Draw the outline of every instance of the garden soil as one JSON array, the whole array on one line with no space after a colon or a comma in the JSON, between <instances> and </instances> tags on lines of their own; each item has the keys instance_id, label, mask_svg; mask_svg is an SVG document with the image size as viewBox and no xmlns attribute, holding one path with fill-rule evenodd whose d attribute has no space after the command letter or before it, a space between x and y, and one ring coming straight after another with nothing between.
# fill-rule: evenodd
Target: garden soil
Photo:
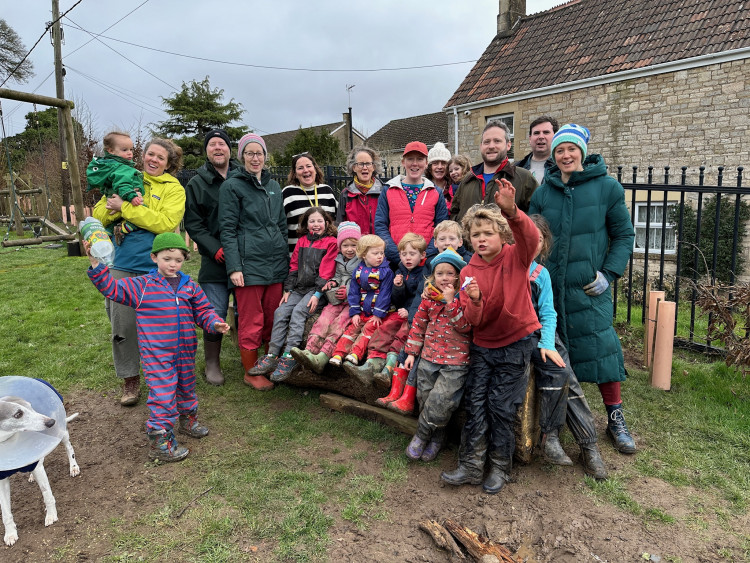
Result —
<instances>
[{"instance_id":1,"label":"garden soil","mask_svg":"<svg viewBox=\"0 0 750 563\"><path fill-rule=\"evenodd\" d=\"M554 467L535 459L530 465L514 467L513 480L496 496L485 495L478 486L451 487L441 483L439 473L454 468L457 447L451 446L432 465L410 464L406 481L387 486L385 499L378 509L386 515L383 519L367 519L364 530L341 518L341 507L327 505L324 510L336 520L329 532L328 560L334 562L449 562L449 555L435 546L431 538L419 529L419 522L428 519L441 522L449 518L508 547L519 562L632 562L650 560L693 562L716 562L721 549L743 553L737 537L750 529L747 515L728 522L718 521L713 510L699 508L721 506L723 502L689 486L677 488L655 479L641 478L638 484L629 483L628 490L640 506L657 508L677 519L670 524L648 519L595 499L584 482L582 467ZM7 563L59 561L139 560L141 554L112 553L114 519L129 522L167 507L158 483L189 478L187 464L147 464L147 439L141 431L146 415L144 400L135 408L120 408L116 394L82 392L67 398L66 411L81 413L69 426L82 474L71 479L64 448L58 447L44 462L57 503L59 521L45 529L41 496L37 486L18 474L11 479L13 511L20 538L13 547L0 546L0 561ZM322 458L331 463L354 463L354 471L378 477L383 469L382 451L363 441L344 446L322 437L306 451L310 461L305 470L318 471ZM275 561L274 545L266 540L253 543L253 537L238 536L237 545L250 561ZM601 440L602 455L610 471L621 470L634 463L634 457L619 455L605 439ZM173 518L172 522L190 535L190 518ZM191 560L187 553L175 553L169 561ZM597 419L599 434L604 436L605 420ZM577 457L576 446L566 446L571 457ZM195 455L200 455L200 443L192 442ZM701 511L700 522L691 516Z\"/></svg>"}]
</instances>

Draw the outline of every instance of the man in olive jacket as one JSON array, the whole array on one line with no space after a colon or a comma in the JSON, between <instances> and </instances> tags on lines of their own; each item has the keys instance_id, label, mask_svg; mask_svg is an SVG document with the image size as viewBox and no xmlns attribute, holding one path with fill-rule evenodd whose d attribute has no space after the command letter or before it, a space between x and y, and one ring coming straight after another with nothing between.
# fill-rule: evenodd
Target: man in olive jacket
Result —
<instances>
[{"instance_id":1,"label":"man in olive jacket","mask_svg":"<svg viewBox=\"0 0 750 563\"><path fill-rule=\"evenodd\" d=\"M460 222L463 216L472 205L480 203L489 204L494 202L494 195L498 188L496 180L503 178L509 180L516 190L516 205L525 212L528 211L529 203L537 184L530 172L509 162L507 155L511 147L510 132L506 124L496 119L487 123L482 134L480 150L483 162L473 167L463 180L453 199L450 211L450 219Z\"/></svg>"},{"instance_id":2,"label":"man in olive jacket","mask_svg":"<svg viewBox=\"0 0 750 563\"><path fill-rule=\"evenodd\" d=\"M206 152L206 162L198 169L196 174L188 183L186 189L186 208L184 218L185 227L192 240L197 244L201 259L198 281L219 317L225 320L228 308L229 295L224 254L220 239L219 216L219 188L230 172L237 167L237 163L231 160L231 141L226 132L220 129L213 129L206 134L204 140L204 148ZM223 334L211 334L204 331L205 374L207 382L214 385L222 385L224 380L219 361Z\"/></svg>"}]
</instances>

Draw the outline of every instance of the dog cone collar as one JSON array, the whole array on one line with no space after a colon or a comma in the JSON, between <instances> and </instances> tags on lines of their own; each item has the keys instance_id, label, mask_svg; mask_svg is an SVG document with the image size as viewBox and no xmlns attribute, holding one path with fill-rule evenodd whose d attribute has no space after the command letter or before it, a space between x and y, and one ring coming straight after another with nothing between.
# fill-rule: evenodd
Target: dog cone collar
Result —
<instances>
[{"instance_id":1,"label":"dog cone collar","mask_svg":"<svg viewBox=\"0 0 750 563\"><path fill-rule=\"evenodd\" d=\"M0 398L7 396L13 396L21 398L29 402L34 410L55 420L55 424L43 432L23 431L0 443L0 471L8 471L24 467L31 464L50 453L60 442L66 430L66 415L63 403L59 395L49 384L33 378L17 376L5 376L0 378Z\"/></svg>"}]
</instances>

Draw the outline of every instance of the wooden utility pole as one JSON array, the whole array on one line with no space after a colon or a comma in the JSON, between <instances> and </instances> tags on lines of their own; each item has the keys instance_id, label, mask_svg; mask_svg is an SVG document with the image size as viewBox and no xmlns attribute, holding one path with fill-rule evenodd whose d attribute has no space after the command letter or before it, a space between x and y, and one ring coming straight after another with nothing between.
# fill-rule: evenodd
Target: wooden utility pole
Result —
<instances>
[{"instance_id":1,"label":"wooden utility pole","mask_svg":"<svg viewBox=\"0 0 750 563\"><path fill-rule=\"evenodd\" d=\"M56 95L58 99L64 100L64 72L62 64L61 44L62 40L62 28L59 20L60 16L59 9L59 0L52 0L52 17L54 23L51 30L54 53L54 62L56 89ZM60 170L61 186L61 192L64 204L68 203L66 200L71 191L70 187L69 176L66 169L67 156L69 153L66 141L66 131L64 120L63 110L58 108L57 116L58 120L59 147L61 166Z\"/></svg>"}]
</instances>

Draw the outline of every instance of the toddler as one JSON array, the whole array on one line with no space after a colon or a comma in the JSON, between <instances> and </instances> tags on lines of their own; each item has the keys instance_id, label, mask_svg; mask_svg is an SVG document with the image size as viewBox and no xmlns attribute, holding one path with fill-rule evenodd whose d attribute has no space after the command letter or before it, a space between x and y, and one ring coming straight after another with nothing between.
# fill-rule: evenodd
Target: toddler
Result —
<instances>
[{"instance_id":1,"label":"toddler","mask_svg":"<svg viewBox=\"0 0 750 563\"><path fill-rule=\"evenodd\" d=\"M334 277L338 249L335 226L330 215L322 207L316 206L309 209L302 215L297 232L299 236L291 257L290 272L284 284L284 292L278 307L275 311L272 332L267 354L258 360L254 367L246 372L252 376L264 376L272 372L270 380L280 382L287 379L297 364L289 351L301 343L307 318L316 310L325 290L331 286L329 281ZM279 359L283 346L284 352Z\"/></svg>"},{"instance_id":2,"label":"toddler","mask_svg":"<svg viewBox=\"0 0 750 563\"><path fill-rule=\"evenodd\" d=\"M180 271L184 261L188 256L188 249L183 238L174 232L158 234L153 241L151 256L157 267L146 275L115 280L106 265L100 264L90 253L90 245L84 243L91 265L87 273L98 290L107 298L135 309L139 348L143 365L144 378L149 390L148 402L149 414L146 426L150 444L149 459L172 462L184 459L190 453L187 448L178 444L174 435L175 422L179 419L178 431L194 438L204 438L210 431L197 420L198 403L195 388L194 366L197 343L195 324L211 333L226 333L230 326L217 316L201 288L187 275Z\"/></svg>"},{"instance_id":3,"label":"toddler","mask_svg":"<svg viewBox=\"0 0 750 563\"><path fill-rule=\"evenodd\" d=\"M361 229L357 223L350 221L344 221L339 224L337 240L340 252L336 258L336 272L332 280L324 286L328 303L313 326L309 334L306 346L304 350L294 347L289 351L293 358L318 373L322 373L335 347L349 323L349 306L347 298L350 281L353 273L360 261L356 254L357 244L361 236Z\"/></svg>"}]
</instances>

